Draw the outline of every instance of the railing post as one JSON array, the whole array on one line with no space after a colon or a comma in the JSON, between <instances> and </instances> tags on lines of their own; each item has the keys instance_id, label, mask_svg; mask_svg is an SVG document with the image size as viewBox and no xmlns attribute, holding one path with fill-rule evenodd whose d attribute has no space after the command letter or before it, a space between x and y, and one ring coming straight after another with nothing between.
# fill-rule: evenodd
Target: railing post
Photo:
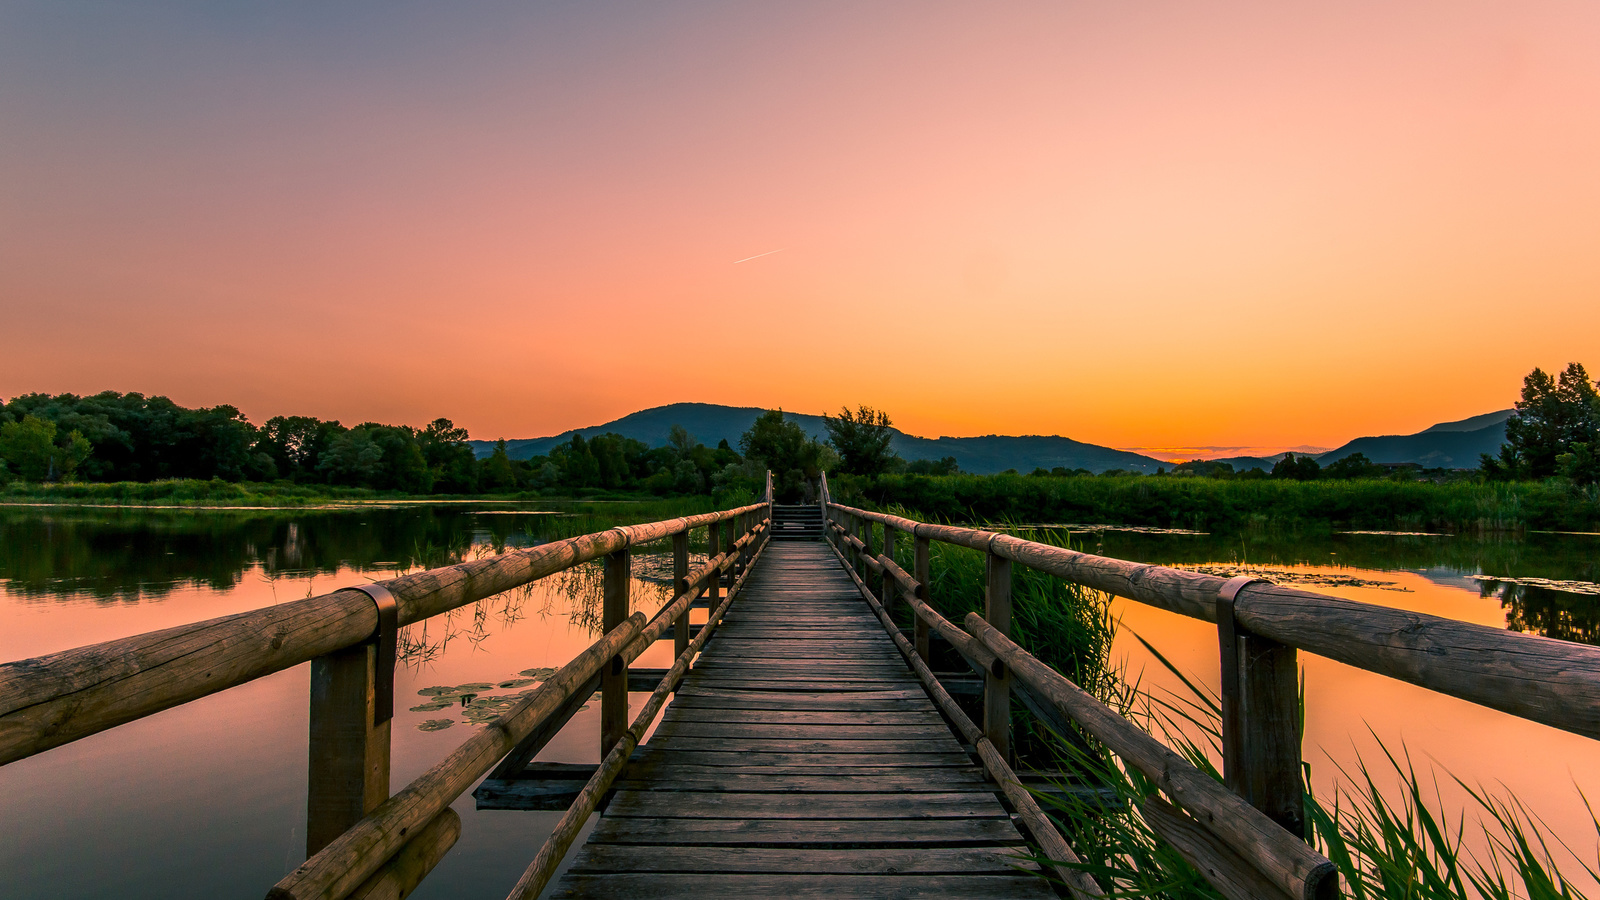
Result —
<instances>
[{"instance_id":1,"label":"railing post","mask_svg":"<svg viewBox=\"0 0 1600 900\"><path fill-rule=\"evenodd\" d=\"M997 675L991 670L984 673L983 732L1003 758L1010 755L1010 670L1003 666L1001 674ZM1012 563L989 550L986 554L986 574L985 621L1004 636L1010 637L1012 613Z\"/></svg>"},{"instance_id":2,"label":"railing post","mask_svg":"<svg viewBox=\"0 0 1600 900\"><path fill-rule=\"evenodd\" d=\"M689 550L689 531L686 529L672 536L673 556L673 594L677 595L688 592ZM674 660L680 657L687 649L689 643L688 606L674 623Z\"/></svg>"},{"instance_id":3,"label":"railing post","mask_svg":"<svg viewBox=\"0 0 1600 900\"><path fill-rule=\"evenodd\" d=\"M928 538L916 534L914 538L914 568L913 575L917 583L917 592L919 599L926 603L930 601L931 590L930 579L930 543ZM914 616L914 641L917 654L927 664L930 660L930 625L920 616Z\"/></svg>"},{"instance_id":4,"label":"railing post","mask_svg":"<svg viewBox=\"0 0 1600 900\"><path fill-rule=\"evenodd\" d=\"M713 522L708 525L708 559L713 561L722 554L720 537L722 529L722 522ZM720 596L720 589L723 573L719 570L711 573L707 581L707 596L710 610L716 610ZM685 609L682 619L686 629L689 619L689 610Z\"/></svg>"},{"instance_id":5,"label":"railing post","mask_svg":"<svg viewBox=\"0 0 1600 900\"><path fill-rule=\"evenodd\" d=\"M881 602L885 610L890 616L892 621L895 601L899 593L898 583L891 574L889 569L885 568L881 581ZM894 555L894 540L895 532L892 526L885 523L883 527L884 537L884 542L882 555L893 561Z\"/></svg>"},{"instance_id":6,"label":"railing post","mask_svg":"<svg viewBox=\"0 0 1600 900\"><path fill-rule=\"evenodd\" d=\"M306 848L308 857L317 853L389 797L390 743L392 718L375 723L378 655L376 642L367 642L313 659L311 667L308 794Z\"/></svg>"},{"instance_id":7,"label":"railing post","mask_svg":"<svg viewBox=\"0 0 1600 900\"><path fill-rule=\"evenodd\" d=\"M620 654L611 659L603 671L601 682L601 732L600 755L603 760L628 728L628 701L626 664ZM626 621L629 613L629 593L631 578L631 552L627 547L607 555L604 559L602 626L605 634Z\"/></svg>"},{"instance_id":8,"label":"railing post","mask_svg":"<svg viewBox=\"0 0 1600 900\"><path fill-rule=\"evenodd\" d=\"M1218 593L1217 610L1222 687L1224 783L1252 806L1297 836L1307 838L1302 792L1302 769L1297 649L1242 630L1234 619L1234 603L1239 591L1259 579L1242 576L1230 579Z\"/></svg>"}]
</instances>

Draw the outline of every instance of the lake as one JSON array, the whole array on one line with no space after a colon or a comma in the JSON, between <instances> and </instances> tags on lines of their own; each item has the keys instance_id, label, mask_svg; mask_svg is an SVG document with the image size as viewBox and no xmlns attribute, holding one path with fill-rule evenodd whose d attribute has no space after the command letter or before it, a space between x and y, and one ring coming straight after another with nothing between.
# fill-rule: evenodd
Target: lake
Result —
<instances>
[{"instance_id":1,"label":"lake","mask_svg":"<svg viewBox=\"0 0 1600 900\"><path fill-rule=\"evenodd\" d=\"M625 504L570 509L504 504L452 504L305 510L155 510L67 507L0 507L0 659L13 660L223 615L574 534L689 512ZM303 860L309 667L304 665L0 768L0 866L8 898L215 896L255 898ZM1595 643L1600 536L1533 534L1504 540L1419 535L1250 533L1232 536L1104 531L1078 535L1082 550L1226 574L1246 570L1332 595ZM1306 757L1320 793L1359 757L1378 763L1376 742L1408 749L1417 765L1513 792L1594 865L1596 835L1576 789L1600 797L1600 744L1304 654L1308 697ZM475 727L456 707L429 704L426 688L487 682L490 694L509 695L593 642L600 569L592 564L405 629L398 678L391 784L401 787L453 750ZM454 805L464 821L461 840L414 896L504 896L537 851L560 812L474 811L470 793ZM1141 635L1192 676L1214 689L1217 680L1216 637L1211 626L1121 601L1117 655L1157 690L1177 685L1132 636ZM664 546L635 551L633 595L636 607L651 612L666 599L670 559ZM538 758L566 762L598 762L598 703L593 703ZM670 642L662 642L636 663L645 667L670 665ZM1445 802L1459 804L1460 792L1441 774Z\"/></svg>"}]
</instances>

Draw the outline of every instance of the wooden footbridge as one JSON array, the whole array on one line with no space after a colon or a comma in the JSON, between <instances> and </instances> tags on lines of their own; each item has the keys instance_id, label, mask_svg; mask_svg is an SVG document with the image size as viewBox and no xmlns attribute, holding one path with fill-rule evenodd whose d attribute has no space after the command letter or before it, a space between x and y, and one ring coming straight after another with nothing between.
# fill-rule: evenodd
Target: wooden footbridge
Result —
<instances>
[{"instance_id":1,"label":"wooden footbridge","mask_svg":"<svg viewBox=\"0 0 1600 900\"><path fill-rule=\"evenodd\" d=\"M0 765L298 664L312 663L307 861L267 892L274 899L406 897L456 841L462 824L450 804L475 786L480 806L567 809L508 897L963 897L1102 897L1106 871L1083 863L1097 848L1071 846L1040 806L1029 773L1017 774L1010 746L1013 698L1048 729L1094 741L1152 784L1152 794L1107 815L1138 815L1228 898L1330 898L1341 890L1334 866L1308 845L1301 786L1297 651L1305 650L1593 738L1600 738L1600 649L1343 600L1244 578L1229 580L1084 554L991 532L919 522L831 503L824 478L819 506L783 507L766 502L715 513L618 528L218 619L0 665ZM595 643L414 782L390 795L389 756L395 637L399 628L593 560L605 566L602 633ZM1223 781L1210 777L1010 640L1013 565L1217 624L1223 681ZM930 547L935 541L980 551L986 562L984 609L955 624L929 605ZM630 554L636 546L671 541L675 596L652 617L629 612ZM536 756L597 689L601 694L601 762L597 766L543 765ZM677 655L669 670L629 668L652 643L672 639ZM706 563L690 570L690 535L703 528ZM934 672L932 660L959 659L962 672ZM638 711L629 709L629 689L652 692Z\"/></svg>"}]
</instances>

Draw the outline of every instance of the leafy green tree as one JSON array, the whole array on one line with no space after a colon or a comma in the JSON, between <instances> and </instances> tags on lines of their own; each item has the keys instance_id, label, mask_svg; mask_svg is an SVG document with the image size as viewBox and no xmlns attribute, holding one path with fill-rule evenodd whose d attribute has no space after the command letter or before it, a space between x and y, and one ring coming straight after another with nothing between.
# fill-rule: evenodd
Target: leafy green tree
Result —
<instances>
[{"instance_id":1,"label":"leafy green tree","mask_svg":"<svg viewBox=\"0 0 1600 900\"><path fill-rule=\"evenodd\" d=\"M945 457L938 460L913 460L906 464L905 471L909 474L944 476L960 474L960 469L955 457ZM1056 474L1054 469L1051 474Z\"/></svg>"},{"instance_id":2,"label":"leafy green tree","mask_svg":"<svg viewBox=\"0 0 1600 900\"><path fill-rule=\"evenodd\" d=\"M77 431L70 432L58 439L56 422L25 414L21 421L7 422L0 426L0 460L4 461L7 470L26 481L50 482L71 480L76 469L93 452L90 443Z\"/></svg>"},{"instance_id":3,"label":"leafy green tree","mask_svg":"<svg viewBox=\"0 0 1600 900\"><path fill-rule=\"evenodd\" d=\"M1497 458L1484 454L1481 463L1483 471L1491 477L1512 478L1542 478L1562 473L1561 455L1576 453L1575 445L1600 446L1600 393L1582 365L1574 362L1569 364L1556 380L1537 367L1525 377L1520 399L1515 405L1516 413L1506 421L1506 439Z\"/></svg>"},{"instance_id":4,"label":"leafy green tree","mask_svg":"<svg viewBox=\"0 0 1600 900\"><path fill-rule=\"evenodd\" d=\"M1316 480L1320 475L1320 465L1313 459L1308 456L1296 457L1294 453L1289 453L1281 460L1275 464L1270 474L1271 478L1290 479L1300 481Z\"/></svg>"},{"instance_id":5,"label":"leafy green tree","mask_svg":"<svg viewBox=\"0 0 1600 900\"><path fill-rule=\"evenodd\" d=\"M785 419L781 409L763 412L739 440L740 448L747 461L757 462L773 473L775 495L779 502L798 502L806 498L809 486L821 475L825 447L808 437L797 423Z\"/></svg>"},{"instance_id":6,"label":"leafy green tree","mask_svg":"<svg viewBox=\"0 0 1600 900\"><path fill-rule=\"evenodd\" d=\"M574 434L571 443L565 446L565 453L561 455L564 463L565 484L574 487L592 487L600 484L600 466L581 434Z\"/></svg>"},{"instance_id":7,"label":"leafy green tree","mask_svg":"<svg viewBox=\"0 0 1600 900\"><path fill-rule=\"evenodd\" d=\"M478 466L472 449L468 442L468 431L457 427L448 418L438 418L425 427L417 436L425 460L433 476L433 489L438 492L451 493L473 493L478 488Z\"/></svg>"},{"instance_id":8,"label":"leafy green tree","mask_svg":"<svg viewBox=\"0 0 1600 900\"><path fill-rule=\"evenodd\" d=\"M862 405L855 412L843 407L838 417L824 416L824 425L829 435L829 443L840 456L842 470L848 474L872 476L891 471L900 459L891 448L893 433L890 419L886 412Z\"/></svg>"},{"instance_id":9,"label":"leafy green tree","mask_svg":"<svg viewBox=\"0 0 1600 900\"><path fill-rule=\"evenodd\" d=\"M516 470L506 451L507 442L503 439L499 439L491 455L484 461L481 482L486 489L492 491L511 491L517 488Z\"/></svg>"},{"instance_id":10,"label":"leafy green tree","mask_svg":"<svg viewBox=\"0 0 1600 900\"><path fill-rule=\"evenodd\" d=\"M1362 453L1356 452L1335 461L1323 468L1322 473L1326 477L1335 479L1380 478L1386 473L1383 467L1373 463Z\"/></svg>"}]
</instances>

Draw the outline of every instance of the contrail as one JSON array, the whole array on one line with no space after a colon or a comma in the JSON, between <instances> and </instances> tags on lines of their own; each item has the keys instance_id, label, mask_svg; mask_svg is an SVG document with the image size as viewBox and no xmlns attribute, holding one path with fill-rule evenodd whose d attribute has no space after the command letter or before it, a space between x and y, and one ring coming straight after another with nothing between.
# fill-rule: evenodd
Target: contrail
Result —
<instances>
[{"instance_id":1,"label":"contrail","mask_svg":"<svg viewBox=\"0 0 1600 900\"><path fill-rule=\"evenodd\" d=\"M752 260L779 252L787 248L780 248L780 249L767 252L736 261L734 264L737 264Z\"/></svg>"}]
</instances>

